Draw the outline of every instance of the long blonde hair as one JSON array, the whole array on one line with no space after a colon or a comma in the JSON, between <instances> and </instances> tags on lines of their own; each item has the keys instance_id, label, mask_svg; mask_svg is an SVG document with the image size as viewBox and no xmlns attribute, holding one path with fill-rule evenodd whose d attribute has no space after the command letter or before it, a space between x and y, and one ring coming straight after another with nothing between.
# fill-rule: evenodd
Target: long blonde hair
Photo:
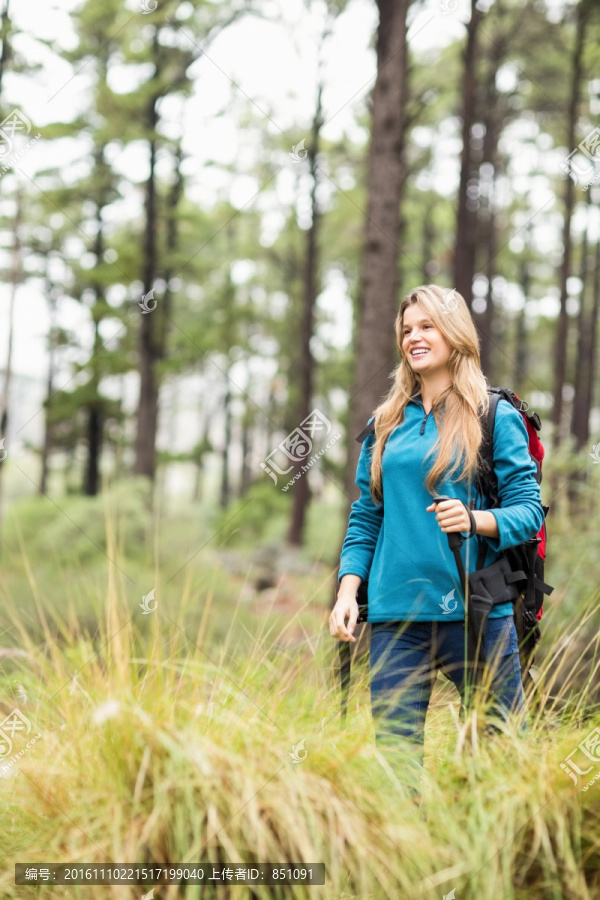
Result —
<instances>
[{"instance_id":1,"label":"long blonde hair","mask_svg":"<svg viewBox=\"0 0 600 900\"><path fill-rule=\"evenodd\" d=\"M404 313L409 305L418 303L435 326L451 345L448 367L452 383L433 399L432 410L439 432L437 440L427 455L438 455L423 485L433 495L438 479L448 479L461 468L460 479L473 477L478 464L482 433L480 414L489 409L488 382L481 369L478 335L464 298L456 291L449 291L434 285L416 287L403 299L395 321L396 338L400 361L391 376L395 380L387 396L374 412L375 440L372 450L370 484L372 500L378 504L382 501L382 455L387 440L392 431L404 421L405 408L416 388L422 390L422 377L413 371L402 347Z\"/></svg>"}]
</instances>

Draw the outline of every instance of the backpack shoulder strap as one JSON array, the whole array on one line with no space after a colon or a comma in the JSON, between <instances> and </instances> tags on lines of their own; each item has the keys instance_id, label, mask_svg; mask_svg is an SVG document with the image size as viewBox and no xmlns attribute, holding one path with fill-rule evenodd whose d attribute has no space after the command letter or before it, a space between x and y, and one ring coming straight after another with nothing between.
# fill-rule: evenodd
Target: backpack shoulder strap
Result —
<instances>
[{"instance_id":1,"label":"backpack shoulder strap","mask_svg":"<svg viewBox=\"0 0 600 900\"><path fill-rule=\"evenodd\" d=\"M482 440L476 480L477 491L482 497L489 497L492 503L492 508L498 504L498 484L494 466L493 449L493 439L497 407L500 400L504 393L502 388L488 388L489 404L487 415L481 417L482 431ZM487 540L482 536L478 536L478 555L476 567L478 570L482 568L487 554Z\"/></svg>"},{"instance_id":2,"label":"backpack shoulder strap","mask_svg":"<svg viewBox=\"0 0 600 900\"><path fill-rule=\"evenodd\" d=\"M371 420L364 429L360 433L355 439L358 443L363 443L366 438L372 433L375 433L374 418L373 416Z\"/></svg>"},{"instance_id":3,"label":"backpack shoulder strap","mask_svg":"<svg viewBox=\"0 0 600 900\"><path fill-rule=\"evenodd\" d=\"M480 465L478 473L481 488L492 500L495 506L497 502L497 479L495 474L493 454L493 441L496 413L499 400L504 396L504 388L488 388L489 400L489 407L487 416L482 418L482 442L480 452Z\"/></svg>"},{"instance_id":4,"label":"backpack shoulder strap","mask_svg":"<svg viewBox=\"0 0 600 900\"><path fill-rule=\"evenodd\" d=\"M531 423L532 429L540 430L541 424L537 413L527 414L528 404L518 398L513 391L505 387L489 387L488 391L490 399L489 411L487 419L483 421L483 434L481 452L480 480L483 482L483 486L495 505L498 501L497 492L497 478L495 473L493 457L493 438L496 412L498 403L501 398L505 399ZM528 429L531 438L533 431ZM537 479L541 482L541 476Z\"/></svg>"},{"instance_id":5,"label":"backpack shoulder strap","mask_svg":"<svg viewBox=\"0 0 600 900\"><path fill-rule=\"evenodd\" d=\"M491 509L495 508L499 502L498 495L498 482L494 466L493 451L493 437L497 407L500 399L504 399L525 416L527 407L508 387L489 387L488 391L489 395L489 408L488 415L482 421L483 434L480 452L480 463L477 475L477 489L484 496L488 496L492 504ZM476 568L482 568L485 558L487 541L483 537L479 543L479 554ZM533 426L537 429L538 425L532 422Z\"/></svg>"}]
</instances>

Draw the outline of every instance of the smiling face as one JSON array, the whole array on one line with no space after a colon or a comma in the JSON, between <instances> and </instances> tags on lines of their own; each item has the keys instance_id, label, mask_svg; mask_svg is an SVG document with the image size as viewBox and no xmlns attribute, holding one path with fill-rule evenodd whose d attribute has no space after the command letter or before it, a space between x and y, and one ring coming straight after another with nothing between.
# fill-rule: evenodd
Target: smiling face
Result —
<instances>
[{"instance_id":1,"label":"smiling face","mask_svg":"<svg viewBox=\"0 0 600 900\"><path fill-rule=\"evenodd\" d=\"M452 348L446 339L428 316L418 302L408 305L404 312L402 328L402 347L412 369L427 378L434 374L448 373L448 363Z\"/></svg>"}]
</instances>

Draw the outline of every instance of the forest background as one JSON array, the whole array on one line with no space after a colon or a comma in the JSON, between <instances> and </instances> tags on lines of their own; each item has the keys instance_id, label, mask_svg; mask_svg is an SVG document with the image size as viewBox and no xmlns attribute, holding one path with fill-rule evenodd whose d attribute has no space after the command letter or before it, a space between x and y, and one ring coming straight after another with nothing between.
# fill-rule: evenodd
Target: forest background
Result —
<instances>
[{"instance_id":1,"label":"forest background","mask_svg":"<svg viewBox=\"0 0 600 900\"><path fill-rule=\"evenodd\" d=\"M600 401L598 370L600 275L600 8L590 0L427 0L245 0L2 1L0 37L0 668L4 743L0 785L9 814L1 822L5 895L63 896L60 888L14 887L14 862L130 860L325 861L329 879L322 896L440 895L454 886L460 896L594 897L598 887L598 787L584 786L600 769L600 695L598 648ZM453 714L456 697L440 682L428 727L429 819L398 819L393 799L375 776L365 653L369 627L362 629L347 724L340 723L337 648L327 627L360 446L355 439L386 390L397 359L393 323L400 299L414 286L429 283L461 291L478 327L483 369L492 384L509 386L540 415L546 455L541 496L550 509L547 579L555 588L545 609L535 724L525 747L483 746ZM36 727L42 745L15 759L24 730ZM84 887L80 896L108 896L107 888Z\"/></svg>"}]
</instances>

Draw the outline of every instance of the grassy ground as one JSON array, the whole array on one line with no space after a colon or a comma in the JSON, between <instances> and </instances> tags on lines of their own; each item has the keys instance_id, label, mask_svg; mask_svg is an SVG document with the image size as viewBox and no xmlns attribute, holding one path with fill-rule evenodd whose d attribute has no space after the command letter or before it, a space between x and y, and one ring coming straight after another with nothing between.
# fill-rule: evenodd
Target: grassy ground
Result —
<instances>
[{"instance_id":1,"label":"grassy ground","mask_svg":"<svg viewBox=\"0 0 600 900\"><path fill-rule=\"evenodd\" d=\"M143 486L133 483L94 500L63 498L60 509L36 498L14 504L5 528L0 606L1 716L17 708L41 737L4 771L0 759L0 897L138 898L152 887L14 887L14 862L131 863L325 863L327 884L320 887L155 887L155 897L287 897L502 898L508 900L600 897L600 780L583 792L584 776L576 787L559 765L600 723L598 707L598 516L579 523L557 505L552 534L554 554L547 578L557 586L545 616L544 653L539 659L543 701L532 712L526 736L506 732L483 737L481 712L461 720L452 686L440 680L428 717L421 806L404 784L410 761L408 748L394 758L374 746L365 657L356 661L347 724L340 723L335 645L326 626L335 556L343 525L335 498L326 499L310 513L307 555L286 554L279 537L286 512L258 494L251 514L203 515L193 506L150 512ZM139 603L153 589L157 607L146 615ZM17 734L13 754L27 743ZM274 586L256 592L257 580Z\"/></svg>"}]
</instances>

